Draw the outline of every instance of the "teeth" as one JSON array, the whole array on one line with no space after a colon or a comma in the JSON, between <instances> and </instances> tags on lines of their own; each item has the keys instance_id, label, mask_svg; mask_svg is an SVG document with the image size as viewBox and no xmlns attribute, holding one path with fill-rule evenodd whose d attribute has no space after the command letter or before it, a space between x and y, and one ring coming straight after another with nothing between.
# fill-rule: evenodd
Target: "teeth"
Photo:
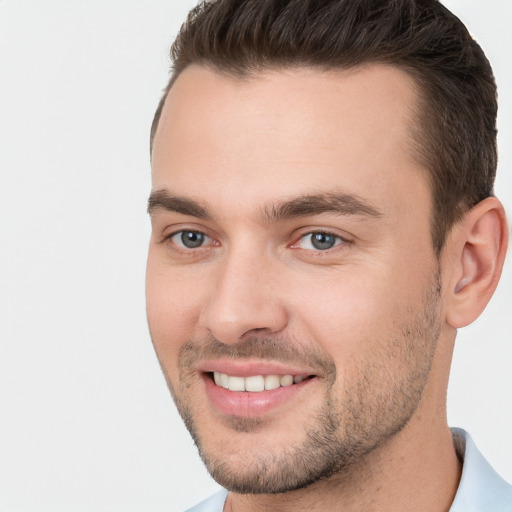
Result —
<instances>
[{"instance_id":1,"label":"teeth","mask_svg":"<svg viewBox=\"0 0 512 512\"><path fill-rule=\"evenodd\" d=\"M265 388L265 379L261 376L253 376L245 378L245 389L246 391L255 392L263 391Z\"/></svg>"},{"instance_id":2,"label":"teeth","mask_svg":"<svg viewBox=\"0 0 512 512\"><path fill-rule=\"evenodd\" d=\"M226 389L233 391L238 391L259 392L265 390L271 390L302 382L305 378L304 376L280 375L267 375L265 376L259 375L244 377L231 376L217 372L213 372L214 380L217 385Z\"/></svg>"},{"instance_id":3,"label":"teeth","mask_svg":"<svg viewBox=\"0 0 512 512\"><path fill-rule=\"evenodd\" d=\"M289 375L285 375L280 378L280 382L281 386L289 386L289 385L293 384L293 376Z\"/></svg>"},{"instance_id":4,"label":"teeth","mask_svg":"<svg viewBox=\"0 0 512 512\"><path fill-rule=\"evenodd\" d=\"M230 376L228 382L228 386L229 390L234 391L245 391L245 378L242 377Z\"/></svg>"},{"instance_id":5,"label":"teeth","mask_svg":"<svg viewBox=\"0 0 512 512\"><path fill-rule=\"evenodd\" d=\"M280 380L279 376L275 375L269 375L265 377L265 389L267 390L271 390L276 389L280 387Z\"/></svg>"},{"instance_id":6,"label":"teeth","mask_svg":"<svg viewBox=\"0 0 512 512\"><path fill-rule=\"evenodd\" d=\"M219 374L220 376L220 381L219 385L227 389L229 389L229 379L228 375L224 374Z\"/></svg>"}]
</instances>

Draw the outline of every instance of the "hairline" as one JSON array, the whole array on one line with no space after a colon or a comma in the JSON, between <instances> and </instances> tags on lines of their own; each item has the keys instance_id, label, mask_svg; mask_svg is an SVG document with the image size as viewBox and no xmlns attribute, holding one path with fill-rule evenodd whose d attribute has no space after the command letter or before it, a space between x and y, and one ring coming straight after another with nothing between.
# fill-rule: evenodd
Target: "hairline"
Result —
<instances>
[{"instance_id":1,"label":"hairline","mask_svg":"<svg viewBox=\"0 0 512 512\"><path fill-rule=\"evenodd\" d=\"M164 91L153 118L150 134L150 157L152 157L154 139L157 131L164 106L168 96L175 83L182 74L191 67L199 67L224 77L246 81L256 80L269 72L283 72L291 70L314 70L320 73L339 72L357 70L372 65L389 67L400 71L410 79L410 84L414 91L418 100L414 106L414 112L410 120L413 125L422 127L421 107L427 100L425 91L419 80L417 72L413 67L401 62L390 62L384 59L368 59L353 65L341 66L324 66L311 63L302 63L292 62L288 63L270 62L263 64L251 64L242 69L237 67L219 66L210 61L203 61L191 62L181 70L172 72L171 77ZM423 164L420 157L417 162ZM421 145L420 139L417 143Z\"/></svg>"}]
</instances>

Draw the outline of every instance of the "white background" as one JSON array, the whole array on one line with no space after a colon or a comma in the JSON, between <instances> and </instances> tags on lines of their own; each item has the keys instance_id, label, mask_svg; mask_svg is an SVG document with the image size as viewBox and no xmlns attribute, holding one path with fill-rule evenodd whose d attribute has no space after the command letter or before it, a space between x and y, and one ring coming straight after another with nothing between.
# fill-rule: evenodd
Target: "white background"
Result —
<instances>
[{"instance_id":1,"label":"white background","mask_svg":"<svg viewBox=\"0 0 512 512\"><path fill-rule=\"evenodd\" d=\"M149 225L144 206L150 189L148 143L150 121L168 74L167 48L194 0L110 1L0 0L0 509L4 512L50 512L179 511L211 493L217 485L209 479L173 406L150 345L144 311L144 268ZM499 290L482 319L459 334L449 394L449 423L469 429L480 448L503 476L512 481L512 264L509 256ZM451 0L446 2L466 23L492 60L500 90L501 108L499 122L501 154L496 191L512 214L512 77L510 64L512 8L511 0Z\"/></svg>"}]
</instances>

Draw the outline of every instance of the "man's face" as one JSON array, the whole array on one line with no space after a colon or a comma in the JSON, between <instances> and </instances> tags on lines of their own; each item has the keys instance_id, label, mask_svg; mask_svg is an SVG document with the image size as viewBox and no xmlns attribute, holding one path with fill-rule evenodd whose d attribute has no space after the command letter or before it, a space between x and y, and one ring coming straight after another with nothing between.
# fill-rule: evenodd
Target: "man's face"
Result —
<instances>
[{"instance_id":1,"label":"man's face","mask_svg":"<svg viewBox=\"0 0 512 512\"><path fill-rule=\"evenodd\" d=\"M412 157L411 126L417 96L407 75L392 67L372 66L344 72L324 72L306 69L270 72L242 81L194 65L183 72L169 93L156 135L153 153L152 233L147 270L147 311L152 340L176 404L199 447L208 469L221 484L234 491L272 493L299 488L362 461L414 419L432 398L428 379L440 329L439 272L430 237L430 194L425 173Z\"/></svg>"}]
</instances>

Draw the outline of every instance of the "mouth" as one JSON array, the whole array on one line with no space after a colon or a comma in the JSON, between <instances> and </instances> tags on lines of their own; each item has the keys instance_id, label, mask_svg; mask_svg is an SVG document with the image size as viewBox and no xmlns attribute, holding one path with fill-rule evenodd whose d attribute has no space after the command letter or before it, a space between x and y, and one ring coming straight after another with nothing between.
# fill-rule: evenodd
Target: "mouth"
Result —
<instances>
[{"instance_id":1,"label":"mouth","mask_svg":"<svg viewBox=\"0 0 512 512\"><path fill-rule=\"evenodd\" d=\"M279 364L275 365L263 363L245 364L226 362L216 363L203 366L200 370L206 396L212 409L223 416L253 418L262 417L270 413L283 414L288 410L295 409L300 405L300 401L306 398L315 387L315 382L319 380L317 375L298 369L286 368Z\"/></svg>"},{"instance_id":2,"label":"mouth","mask_svg":"<svg viewBox=\"0 0 512 512\"><path fill-rule=\"evenodd\" d=\"M242 376L230 375L215 371L208 374L216 385L225 389L236 392L241 392L260 393L264 391L270 391L289 386L295 385L314 377L313 375L294 375L288 374L280 375L276 374L266 375L253 375L244 377Z\"/></svg>"}]
</instances>

